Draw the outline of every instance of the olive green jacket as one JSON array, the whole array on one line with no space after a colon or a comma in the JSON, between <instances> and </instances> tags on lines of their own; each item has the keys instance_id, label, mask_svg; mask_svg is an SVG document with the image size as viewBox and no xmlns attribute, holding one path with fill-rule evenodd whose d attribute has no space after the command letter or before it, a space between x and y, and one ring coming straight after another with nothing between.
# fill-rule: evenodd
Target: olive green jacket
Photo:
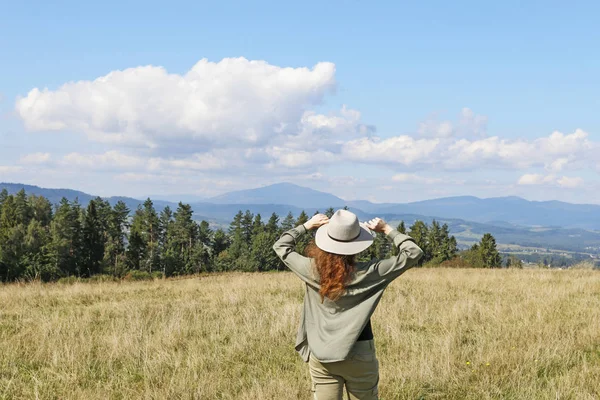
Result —
<instances>
[{"instance_id":1,"label":"olive green jacket","mask_svg":"<svg viewBox=\"0 0 600 400\"><path fill-rule=\"evenodd\" d=\"M346 359L360 334L372 315L387 285L406 271L417 264L423 253L410 237L393 230L387 236L399 250L398 255L385 259L356 264L356 271L350 283L346 285L346 293L335 302L325 298L322 304L319 292L319 278L311 258L305 257L294 251L296 239L307 232L304 226L300 225L282 234L279 240L274 244L273 248L282 261L306 284L303 308L295 347L306 363L310 354L322 362L334 362Z\"/></svg>"}]
</instances>

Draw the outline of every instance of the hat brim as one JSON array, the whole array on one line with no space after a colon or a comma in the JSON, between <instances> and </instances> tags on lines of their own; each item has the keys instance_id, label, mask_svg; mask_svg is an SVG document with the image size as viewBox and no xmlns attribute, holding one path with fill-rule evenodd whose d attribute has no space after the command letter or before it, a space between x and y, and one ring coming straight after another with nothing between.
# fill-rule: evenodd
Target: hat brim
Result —
<instances>
[{"instance_id":1,"label":"hat brim","mask_svg":"<svg viewBox=\"0 0 600 400\"><path fill-rule=\"evenodd\" d=\"M374 238L370 230L361 225L360 228L360 234L355 240L347 242L338 241L330 237L327 232L327 228L328 224L324 224L318 229L315 235L315 243L320 249L331 253L343 255L352 255L357 254L367 249L373 242Z\"/></svg>"}]
</instances>

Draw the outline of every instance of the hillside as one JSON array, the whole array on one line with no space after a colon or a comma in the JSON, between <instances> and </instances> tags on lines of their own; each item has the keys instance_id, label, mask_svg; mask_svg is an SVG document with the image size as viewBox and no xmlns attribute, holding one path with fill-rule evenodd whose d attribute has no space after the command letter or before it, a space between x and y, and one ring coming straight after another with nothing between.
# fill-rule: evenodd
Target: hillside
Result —
<instances>
[{"instance_id":1,"label":"hillside","mask_svg":"<svg viewBox=\"0 0 600 400\"><path fill-rule=\"evenodd\" d=\"M482 199L474 197L456 197L404 204L378 204L365 201L355 201L347 202L351 211L355 212L362 221L378 216L395 224L402 220L409 226L417 220L422 220L429 224L434 219L449 225L451 232L464 247L477 240L485 233L492 233L500 244L553 249L596 254L600 253L600 232L582 228L575 225L557 226L556 220L567 218L563 215L552 218L554 214L568 214L573 218L587 210L588 221L593 221L600 215L599 206L588 206L557 202L533 202L513 197ZM303 209L309 216L330 207L342 207L345 201L333 195L285 183L246 191L233 192L214 198L210 201L191 203L195 219L209 221L215 226L226 227L239 210L248 210L255 214L259 213L265 218L275 211L282 219L290 212L297 217ZM27 193L45 196L57 204L63 196L72 201L77 199L84 204L96 196L79 191L67 189L48 189L28 185L0 183L0 189L5 188L12 194L24 187ZM525 213L521 210L529 210L534 219L545 211L547 216L545 227L521 225L511 220L524 220ZM108 197L108 201L113 205L120 199L133 211L143 200L126 197ZM153 199L156 209L160 211L166 206L176 209L178 203ZM272 201L268 201L270 193L277 193ZM274 200L292 202L296 204L278 203ZM255 203L241 201L253 199ZM303 208L301 204L313 204ZM592 223L583 225L600 226ZM327 205L328 200L335 204Z\"/></svg>"},{"instance_id":2,"label":"hillside","mask_svg":"<svg viewBox=\"0 0 600 400\"><path fill-rule=\"evenodd\" d=\"M346 203L344 200L331 194L300 186L289 183L280 183L253 189L234 191L208 199L206 202L220 204L285 204L300 208L314 208L343 207Z\"/></svg>"}]
</instances>

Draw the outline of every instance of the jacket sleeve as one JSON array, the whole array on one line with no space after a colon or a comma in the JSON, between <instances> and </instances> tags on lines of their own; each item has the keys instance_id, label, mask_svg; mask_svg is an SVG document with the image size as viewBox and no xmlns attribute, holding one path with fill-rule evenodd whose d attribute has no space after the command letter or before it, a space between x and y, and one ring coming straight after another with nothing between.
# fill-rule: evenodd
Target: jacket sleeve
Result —
<instances>
[{"instance_id":1,"label":"jacket sleeve","mask_svg":"<svg viewBox=\"0 0 600 400\"><path fill-rule=\"evenodd\" d=\"M410 236L401 233L396 230L392 230L387 236L393 241L394 246L398 248L398 254L383 260L377 262L372 266L379 276L387 278L386 280L392 280L416 265L423 255L423 251L414 241Z\"/></svg>"},{"instance_id":2,"label":"jacket sleeve","mask_svg":"<svg viewBox=\"0 0 600 400\"><path fill-rule=\"evenodd\" d=\"M312 264L310 259L301 255L294 250L297 238L307 232L305 227L302 224L296 227L283 233L273 246L273 249L286 266L297 275L305 282L313 284L316 282L311 270L311 266Z\"/></svg>"}]
</instances>

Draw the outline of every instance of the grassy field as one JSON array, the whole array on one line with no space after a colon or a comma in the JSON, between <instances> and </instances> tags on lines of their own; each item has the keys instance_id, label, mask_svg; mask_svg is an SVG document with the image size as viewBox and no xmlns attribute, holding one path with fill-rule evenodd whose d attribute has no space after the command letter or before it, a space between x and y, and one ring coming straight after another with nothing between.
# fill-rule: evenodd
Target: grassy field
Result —
<instances>
[{"instance_id":1,"label":"grassy field","mask_svg":"<svg viewBox=\"0 0 600 400\"><path fill-rule=\"evenodd\" d=\"M229 274L148 282L0 285L0 399L310 399L310 380L306 366L293 350L303 291L301 283L291 273ZM600 399L600 271L418 269L409 271L390 286L372 320L381 371L380 396L387 399Z\"/></svg>"}]
</instances>

